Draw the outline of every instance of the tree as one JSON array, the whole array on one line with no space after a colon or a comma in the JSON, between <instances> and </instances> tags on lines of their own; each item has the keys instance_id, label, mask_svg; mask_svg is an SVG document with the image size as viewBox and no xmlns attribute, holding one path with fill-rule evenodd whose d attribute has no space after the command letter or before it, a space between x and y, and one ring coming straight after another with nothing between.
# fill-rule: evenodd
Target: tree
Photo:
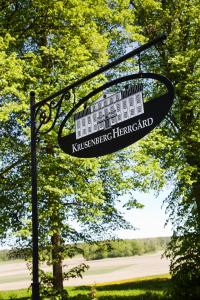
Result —
<instances>
[{"instance_id":1,"label":"tree","mask_svg":"<svg viewBox=\"0 0 200 300\"><path fill-rule=\"evenodd\" d=\"M200 64L199 45L199 26L200 22L199 11L200 7L199 2L194 0L188 1L183 0L179 1L143 1L137 0L132 2L132 6L138 23L145 38L150 39L160 33L167 32L167 40L165 44L157 47L156 52L151 50L141 57L144 70L150 70L167 76L173 83L175 87L176 95L172 110L167 119L148 137L140 143L140 150L146 158L146 164L156 159L163 170L163 175L174 187L170 195L166 200L169 219L173 225L174 233L168 249L167 254L171 259L171 271L174 282L174 291L176 296L185 299L197 299L199 296L199 290L198 283L200 279L200 246L199 242L200 228L200 159L200 133L199 112L200 108L199 101L199 68ZM159 56L155 53L159 52Z\"/></svg>"},{"instance_id":2,"label":"tree","mask_svg":"<svg viewBox=\"0 0 200 300\"><path fill-rule=\"evenodd\" d=\"M1 101L2 108L1 121L1 142L2 174L3 178L0 195L2 208L1 212L1 236L7 236L14 233L19 247L23 246L28 251L26 256L30 255L31 235L31 220L29 165L29 142L30 138L29 121L29 92L32 88L36 91L37 99L41 99L71 82L91 72L107 61L109 44L118 39L125 39L127 34L125 30L126 24L131 18L131 11L127 10L130 1L79 1L25 1L13 0L1 4L1 34L3 38L10 37L10 42L3 51L3 63L6 64L6 59L15 64L15 73L4 72L8 86L3 86ZM52 284L55 294L63 292L63 279L72 276L80 276L86 266L82 265L63 274L62 267L62 261L65 256L71 257L76 254L79 249L75 242L82 240L91 242L97 239L111 239L109 230L128 226L114 206L117 197L127 192L134 182L125 173L129 167L124 153L97 160L93 159L89 160L74 159L62 153L56 143L57 127L47 136L40 136L40 142L38 146L39 217L40 229L40 259L50 261L53 265L53 276L43 278L48 284ZM103 82L106 78L100 77L91 83L79 88L76 92L76 97L82 97L87 91ZM75 102L72 98L64 103L63 110L69 110ZM77 220L79 226L77 230L70 224L73 219Z\"/></svg>"},{"instance_id":3,"label":"tree","mask_svg":"<svg viewBox=\"0 0 200 300\"><path fill-rule=\"evenodd\" d=\"M26 105L23 102L25 98L22 90L22 86L21 82L24 80L24 76L23 72L24 62L19 59L14 51L10 53L7 51L11 45L15 40L8 32L5 36L0 38L0 68L1 84L0 99L1 103L0 110L0 152L1 160L0 164L1 168L0 176L1 192L1 215L0 232L1 236L5 236L7 229L11 226L8 214L12 214L13 218L13 228L17 225L18 218L17 214L21 214L21 209L23 205L19 200L16 206L15 199L17 195L20 200L18 187L19 181L23 181L18 177L16 180L16 193L15 197L7 197L6 192L7 186L11 191L13 187L12 176L8 177L6 176L7 172L11 169L15 170L15 167L18 162L24 162L25 158L24 154L25 146L21 141L22 136L20 122L14 121L16 116L20 121L20 111L25 109ZM7 206L9 201L10 207ZM7 116L10 112L10 117ZM22 101L19 100L20 97Z\"/></svg>"}]
</instances>

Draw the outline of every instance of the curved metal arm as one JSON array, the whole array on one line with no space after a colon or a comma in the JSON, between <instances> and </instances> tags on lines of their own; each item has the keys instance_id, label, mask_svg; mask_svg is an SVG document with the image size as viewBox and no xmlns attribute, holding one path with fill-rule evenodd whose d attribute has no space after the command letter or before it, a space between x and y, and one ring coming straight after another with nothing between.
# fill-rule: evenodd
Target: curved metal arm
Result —
<instances>
[{"instance_id":1,"label":"curved metal arm","mask_svg":"<svg viewBox=\"0 0 200 300\"><path fill-rule=\"evenodd\" d=\"M146 43L135 49L134 49L126 54L111 62L97 70L82 78L72 83L66 87L53 94L46 98L35 104L35 108L36 108L43 105L56 97L66 93L74 88L95 77L100 74L101 74L110 69L120 64L128 59L133 57L141 53L151 47L160 42L163 42L167 38L166 34L162 34L156 38Z\"/></svg>"},{"instance_id":2,"label":"curved metal arm","mask_svg":"<svg viewBox=\"0 0 200 300\"><path fill-rule=\"evenodd\" d=\"M38 133L45 134L51 131L55 125L56 122L60 115L60 111L63 99L65 98L70 99L70 91L79 86L85 82L110 69L116 66L130 58L138 55L152 46L156 44L165 40L167 35L163 34L163 35L159 36L151 41L137 48L122 56L117 59L84 77L79 80L72 83L60 90L46 98L34 104L35 114L35 119L38 118L39 122L36 129L36 136ZM72 110L68 113L61 125L59 132L59 136L61 136L61 132L64 125L63 125L66 121L79 106L87 101L92 96L94 92L92 92L87 96L81 99L78 104L74 106ZM43 131L40 130L42 126L49 123L51 119L52 115L52 110L57 109L56 114L53 122L51 126L47 130ZM106 83L98 92L98 88L95 92L97 93L101 91L109 86L111 86L110 83ZM113 84L120 82L124 82L119 79L113 82ZM55 104L55 98L60 97L60 98ZM133 76L135 75L130 75Z\"/></svg>"}]
</instances>

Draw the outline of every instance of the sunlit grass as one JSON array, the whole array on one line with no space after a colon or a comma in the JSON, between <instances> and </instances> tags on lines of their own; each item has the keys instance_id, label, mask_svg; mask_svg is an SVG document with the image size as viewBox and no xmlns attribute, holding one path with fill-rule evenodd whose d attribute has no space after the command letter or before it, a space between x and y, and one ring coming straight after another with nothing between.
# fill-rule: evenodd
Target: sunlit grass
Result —
<instances>
[{"instance_id":1,"label":"sunlit grass","mask_svg":"<svg viewBox=\"0 0 200 300\"><path fill-rule=\"evenodd\" d=\"M131 300L129 299L138 300L166 300L165 292L169 284L170 275L166 274L165 275L161 275L146 277L131 279L108 283L98 284L97 283L94 287L96 291L97 299L102 300ZM67 289L69 293L69 299L74 300L87 300L91 299L91 292L92 286L88 285L86 286L72 287L68 287ZM26 289L21 290L3 292L0 292L0 299L5 300L12 300L17 299L24 300L31 299L31 291ZM44 300L50 299L49 297Z\"/></svg>"},{"instance_id":2,"label":"sunlit grass","mask_svg":"<svg viewBox=\"0 0 200 300\"><path fill-rule=\"evenodd\" d=\"M140 300L147 299L149 300L166 299L165 295L164 295L169 283L170 276L167 274L163 275L153 276L133 279L101 284L96 284L95 287L97 294L98 299L103 300L120 300L124 299L125 300L134 299ZM91 299L85 295L89 295L91 291L91 286L85 286L81 287L74 287L69 290L70 299L76 300L80 299L81 300Z\"/></svg>"}]
</instances>

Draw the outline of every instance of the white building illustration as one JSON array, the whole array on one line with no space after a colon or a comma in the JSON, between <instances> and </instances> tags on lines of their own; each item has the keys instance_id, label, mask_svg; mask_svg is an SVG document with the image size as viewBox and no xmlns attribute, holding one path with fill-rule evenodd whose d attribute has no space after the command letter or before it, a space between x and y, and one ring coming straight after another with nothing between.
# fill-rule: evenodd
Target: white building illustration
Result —
<instances>
[{"instance_id":1,"label":"white building illustration","mask_svg":"<svg viewBox=\"0 0 200 300\"><path fill-rule=\"evenodd\" d=\"M134 86L130 86L124 90L111 95L105 95L94 102L91 106L87 108L82 111L75 114L76 139L79 139L86 136L101 130L105 130L119 123L144 113L143 99L142 94L142 83Z\"/></svg>"}]
</instances>

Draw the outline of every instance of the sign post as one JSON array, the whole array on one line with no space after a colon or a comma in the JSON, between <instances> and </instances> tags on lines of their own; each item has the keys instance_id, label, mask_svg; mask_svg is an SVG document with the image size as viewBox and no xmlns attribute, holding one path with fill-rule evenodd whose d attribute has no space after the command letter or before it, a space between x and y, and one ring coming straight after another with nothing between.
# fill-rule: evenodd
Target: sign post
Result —
<instances>
[{"instance_id":1,"label":"sign post","mask_svg":"<svg viewBox=\"0 0 200 300\"><path fill-rule=\"evenodd\" d=\"M58 142L61 149L67 154L78 157L97 157L111 153L123 148L137 141L147 134L158 125L168 112L173 102L174 92L171 82L164 76L152 73L140 73L122 77L106 83L79 100L63 119L59 128L58 135ZM37 168L36 143L38 134L46 134L53 129L57 121L61 117L62 101L70 99L70 92L85 82L131 58L137 55L154 45L166 39L165 34L141 46L94 72L71 84L39 102L35 103L35 93L31 92L30 96L31 108L31 166L32 188L32 250L33 262L32 299L36 300L40 299L39 292L39 279L38 228L38 211L37 188ZM141 83L134 84L134 81L140 80L149 79L156 80L164 85L167 91L163 94L145 103L143 101L143 87ZM80 107L93 97L103 92L109 88L126 82L130 83L128 87L119 89L116 93L106 94L81 111L79 111ZM63 129L72 116L74 116L74 132L67 135L63 135ZM50 123L48 130L42 131L42 126ZM51 114L54 109L55 113Z\"/></svg>"},{"instance_id":2,"label":"sign post","mask_svg":"<svg viewBox=\"0 0 200 300\"><path fill-rule=\"evenodd\" d=\"M39 261L38 240L38 211L37 190L37 168L36 147L36 135L37 137L36 130L35 108L35 93L31 92L30 96L31 112L31 168L32 190L32 242L33 246L32 253L32 272L33 276L32 287L32 299L39 299Z\"/></svg>"}]
</instances>

